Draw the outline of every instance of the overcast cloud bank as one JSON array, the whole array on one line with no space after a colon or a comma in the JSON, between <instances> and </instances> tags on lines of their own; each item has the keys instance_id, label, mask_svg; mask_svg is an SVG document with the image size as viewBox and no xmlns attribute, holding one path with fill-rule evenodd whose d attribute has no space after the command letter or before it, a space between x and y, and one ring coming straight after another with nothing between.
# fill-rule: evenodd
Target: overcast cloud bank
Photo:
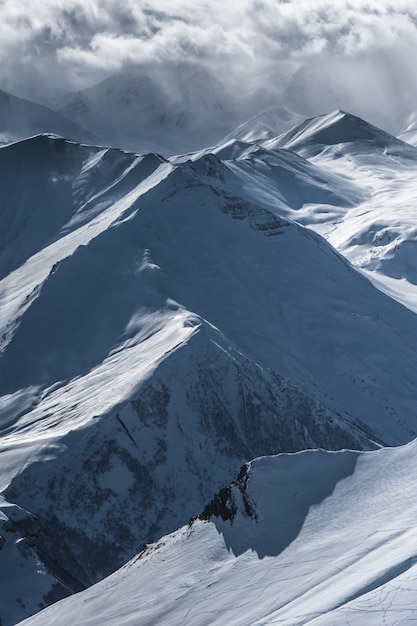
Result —
<instances>
[{"instance_id":1,"label":"overcast cloud bank","mask_svg":"<svg viewBox=\"0 0 417 626\"><path fill-rule=\"evenodd\" d=\"M229 2L193 0L118 1L114 0L39 0L36 5L29 1L0 0L1 12L0 33L0 87L18 95L47 103L66 91L82 89L128 66L136 65L154 77L169 68L169 75L175 78L175 67L194 63L211 71L234 91L246 93L265 88L274 95L279 94L294 108L306 115L314 115L335 108L348 109L392 130L399 120L416 109L417 81L413 65L417 54L417 8L412 0L356 0L333 2L325 0L242 0Z\"/></svg>"}]
</instances>

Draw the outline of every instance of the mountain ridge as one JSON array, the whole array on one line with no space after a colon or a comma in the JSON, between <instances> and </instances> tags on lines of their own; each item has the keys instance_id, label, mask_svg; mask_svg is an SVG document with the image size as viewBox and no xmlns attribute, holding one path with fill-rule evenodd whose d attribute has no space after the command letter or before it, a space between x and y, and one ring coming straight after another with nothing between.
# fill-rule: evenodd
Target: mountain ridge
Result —
<instances>
[{"instance_id":1,"label":"mountain ridge","mask_svg":"<svg viewBox=\"0 0 417 626\"><path fill-rule=\"evenodd\" d=\"M296 152L300 151L302 155L314 156L325 147L343 143L351 143L372 141L374 146L381 148L394 147L402 148L405 152L408 147L406 143L360 118L342 110L336 110L328 114L307 119L300 124L287 131L275 140L271 140L265 146L272 147L283 147Z\"/></svg>"},{"instance_id":2,"label":"mountain ridge","mask_svg":"<svg viewBox=\"0 0 417 626\"><path fill-rule=\"evenodd\" d=\"M155 151L167 155L203 147L208 139L207 127L209 126L211 135L219 139L235 122L238 109L234 100L223 85L215 76L204 70L189 69L183 72L175 83L170 76L152 77L133 68L122 73L110 76L95 85L81 91L65 95L53 105L55 109L77 122L92 129L105 145L111 145L141 153ZM114 111L118 111L118 115L114 115Z\"/></svg>"}]
</instances>

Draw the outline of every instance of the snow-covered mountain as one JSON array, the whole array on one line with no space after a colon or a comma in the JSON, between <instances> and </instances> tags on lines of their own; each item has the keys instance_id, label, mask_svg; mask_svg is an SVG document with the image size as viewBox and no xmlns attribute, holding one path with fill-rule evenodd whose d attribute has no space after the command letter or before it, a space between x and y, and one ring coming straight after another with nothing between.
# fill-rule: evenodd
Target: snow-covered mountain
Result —
<instances>
[{"instance_id":1,"label":"snow-covered mountain","mask_svg":"<svg viewBox=\"0 0 417 626\"><path fill-rule=\"evenodd\" d=\"M264 110L242 123L225 137L224 141L234 140L244 142L259 142L263 140L272 139L303 121L302 116L292 111L281 105L276 106L272 106Z\"/></svg>"},{"instance_id":2,"label":"snow-covered mountain","mask_svg":"<svg viewBox=\"0 0 417 626\"><path fill-rule=\"evenodd\" d=\"M305 121L276 138L256 144L245 144L231 164L234 170L241 177L248 196L268 207L274 206L280 214L305 225L324 236L341 253L385 291L413 310L417 310L417 266L415 260L417 245L414 200L417 196L417 156L414 148L360 119L341 111ZM311 180L315 181L314 193L310 192ZM227 159L232 151L229 144ZM292 163L290 175L287 166ZM295 153L303 158L296 160Z\"/></svg>"},{"instance_id":3,"label":"snow-covered mountain","mask_svg":"<svg viewBox=\"0 0 417 626\"><path fill-rule=\"evenodd\" d=\"M55 133L77 141L94 143L97 139L93 133L67 118L45 106L15 96L0 90L0 145L16 141L41 133Z\"/></svg>"},{"instance_id":4,"label":"snow-covered mountain","mask_svg":"<svg viewBox=\"0 0 417 626\"><path fill-rule=\"evenodd\" d=\"M62 114L93 131L104 145L112 145L139 152L157 151L167 155L203 147L211 141L220 139L241 116L238 105L226 90L220 81L203 69L176 72L176 79L167 76L158 80L134 68L130 68L82 91L68 94L54 103L54 108Z\"/></svg>"},{"instance_id":5,"label":"snow-covered mountain","mask_svg":"<svg viewBox=\"0 0 417 626\"><path fill-rule=\"evenodd\" d=\"M349 115L339 112L304 123L277 138L229 137L214 148L169 160L153 153L145 156L74 143L52 135L42 135L1 148L0 279L0 499L0 607L3 626L17 622L63 595L89 587L137 554L145 543L157 541L201 512L214 493L232 481L242 465L256 457L319 447L369 449L406 443L417 436L417 318L415 312L381 292L326 241L342 220L352 229L350 218L390 189L392 168L398 167L398 185L410 182L417 163L417 150ZM310 458L348 458L317 453ZM362 244L373 253L370 237Z\"/></svg>"}]
</instances>

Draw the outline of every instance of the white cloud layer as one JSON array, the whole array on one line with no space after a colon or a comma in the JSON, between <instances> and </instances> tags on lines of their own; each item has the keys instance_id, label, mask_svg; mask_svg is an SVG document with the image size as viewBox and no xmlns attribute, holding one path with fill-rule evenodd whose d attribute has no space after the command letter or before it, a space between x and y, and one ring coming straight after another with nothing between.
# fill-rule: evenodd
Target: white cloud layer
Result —
<instances>
[{"instance_id":1,"label":"white cloud layer","mask_svg":"<svg viewBox=\"0 0 417 626\"><path fill-rule=\"evenodd\" d=\"M186 62L202 64L235 89L266 88L280 90L289 74L299 67L298 73L287 85L286 96L291 104L307 114L323 112L335 107L348 109L386 124L417 107L417 77L414 67L417 56L417 6L414 0L230 0L226 3L218 0L70 0L0 0L0 88L38 99L55 92L84 87L128 65L137 64L151 70Z\"/></svg>"}]
</instances>

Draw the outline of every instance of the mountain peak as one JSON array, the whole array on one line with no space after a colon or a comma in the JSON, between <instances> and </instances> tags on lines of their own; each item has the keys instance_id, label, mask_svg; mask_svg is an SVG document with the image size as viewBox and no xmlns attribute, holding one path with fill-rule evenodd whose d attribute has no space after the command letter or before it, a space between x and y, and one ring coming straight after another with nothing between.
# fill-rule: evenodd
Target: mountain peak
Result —
<instances>
[{"instance_id":1,"label":"mountain peak","mask_svg":"<svg viewBox=\"0 0 417 626\"><path fill-rule=\"evenodd\" d=\"M348 112L338 109L327 114L305 120L271 142L269 147L282 147L295 151L307 151L311 157L323 147L360 142L372 142L377 146L385 148L394 144L405 147L405 144L391 135L360 118Z\"/></svg>"},{"instance_id":2,"label":"mountain peak","mask_svg":"<svg viewBox=\"0 0 417 626\"><path fill-rule=\"evenodd\" d=\"M284 132L288 129L301 121L301 116L280 105L278 106L270 107L262 111L241 124L228 134L224 139L225 142L229 140L233 139L245 142L253 142L271 139Z\"/></svg>"}]
</instances>

